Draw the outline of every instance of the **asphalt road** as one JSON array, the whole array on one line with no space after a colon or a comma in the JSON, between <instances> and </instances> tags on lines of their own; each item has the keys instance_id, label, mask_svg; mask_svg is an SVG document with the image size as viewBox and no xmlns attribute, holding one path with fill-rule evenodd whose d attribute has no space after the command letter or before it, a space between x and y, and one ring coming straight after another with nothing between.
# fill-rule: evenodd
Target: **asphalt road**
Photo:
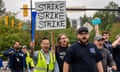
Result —
<instances>
[{"instance_id":1,"label":"asphalt road","mask_svg":"<svg viewBox=\"0 0 120 72\"><path fill-rule=\"evenodd\" d=\"M11 71L7 68L7 64L8 62L7 61L3 61L3 68L1 68L0 72L9 72Z\"/></svg>"}]
</instances>

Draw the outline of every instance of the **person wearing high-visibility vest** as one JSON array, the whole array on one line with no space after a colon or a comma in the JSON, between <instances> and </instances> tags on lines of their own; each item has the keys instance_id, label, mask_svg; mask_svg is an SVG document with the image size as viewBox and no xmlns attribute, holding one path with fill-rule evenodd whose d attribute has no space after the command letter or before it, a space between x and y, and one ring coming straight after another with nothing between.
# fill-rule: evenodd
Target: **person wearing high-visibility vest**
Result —
<instances>
[{"instance_id":1,"label":"person wearing high-visibility vest","mask_svg":"<svg viewBox=\"0 0 120 72\"><path fill-rule=\"evenodd\" d=\"M25 55L26 67L26 71L29 72L33 72L34 65L34 61L33 60L30 56L30 54L27 49L27 46L25 44L22 48L22 50Z\"/></svg>"},{"instance_id":2,"label":"person wearing high-visibility vest","mask_svg":"<svg viewBox=\"0 0 120 72\"><path fill-rule=\"evenodd\" d=\"M35 52L34 53L34 64L35 62L34 72L59 72L59 68L56 60L55 54L52 52L51 52L49 48L50 48L50 40L47 38L45 37L41 39L40 44L41 50L39 50Z\"/></svg>"}]
</instances>

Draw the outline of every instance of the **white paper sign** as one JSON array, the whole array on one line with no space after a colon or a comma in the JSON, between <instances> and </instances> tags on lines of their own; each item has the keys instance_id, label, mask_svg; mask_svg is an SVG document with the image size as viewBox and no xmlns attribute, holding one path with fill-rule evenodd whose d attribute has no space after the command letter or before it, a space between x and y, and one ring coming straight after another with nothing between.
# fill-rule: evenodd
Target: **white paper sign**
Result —
<instances>
[{"instance_id":1,"label":"white paper sign","mask_svg":"<svg viewBox=\"0 0 120 72\"><path fill-rule=\"evenodd\" d=\"M92 25L87 22L86 22L83 26L88 28L88 29L90 33L93 29Z\"/></svg>"},{"instance_id":2,"label":"white paper sign","mask_svg":"<svg viewBox=\"0 0 120 72\"><path fill-rule=\"evenodd\" d=\"M37 13L36 24L36 30L44 30L59 29L65 29L66 27L66 2L64 1L47 1L43 2L36 2L35 4Z\"/></svg>"}]
</instances>

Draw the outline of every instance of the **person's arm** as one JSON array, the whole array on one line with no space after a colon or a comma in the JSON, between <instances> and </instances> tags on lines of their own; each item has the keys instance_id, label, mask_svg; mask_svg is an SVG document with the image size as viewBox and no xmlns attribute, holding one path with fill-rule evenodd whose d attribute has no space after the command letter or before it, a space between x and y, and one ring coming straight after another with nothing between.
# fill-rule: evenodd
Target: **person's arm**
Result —
<instances>
[{"instance_id":1,"label":"person's arm","mask_svg":"<svg viewBox=\"0 0 120 72\"><path fill-rule=\"evenodd\" d=\"M7 51L3 53L4 56L8 56L9 55L8 51Z\"/></svg>"},{"instance_id":2,"label":"person's arm","mask_svg":"<svg viewBox=\"0 0 120 72\"><path fill-rule=\"evenodd\" d=\"M115 48L118 44L120 40L120 37L112 43L112 47Z\"/></svg>"},{"instance_id":3,"label":"person's arm","mask_svg":"<svg viewBox=\"0 0 120 72\"><path fill-rule=\"evenodd\" d=\"M14 51L11 49L10 49L2 54L5 56L9 56L10 54L14 54Z\"/></svg>"},{"instance_id":4,"label":"person's arm","mask_svg":"<svg viewBox=\"0 0 120 72\"><path fill-rule=\"evenodd\" d=\"M96 51L96 65L98 72L105 72L103 70L102 59L103 59L101 54L95 45Z\"/></svg>"},{"instance_id":5,"label":"person's arm","mask_svg":"<svg viewBox=\"0 0 120 72\"><path fill-rule=\"evenodd\" d=\"M33 57L34 55L34 53L35 43L36 42L32 41L30 43L30 49L31 51L30 52Z\"/></svg>"},{"instance_id":6,"label":"person's arm","mask_svg":"<svg viewBox=\"0 0 120 72\"><path fill-rule=\"evenodd\" d=\"M111 52L107 51L108 55L107 59L108 65L110 68L111 66L113 70L117 70L116 64L115 63L113 59L113 56L109 53Z\"/></svg>"},{"instance_id":7,"label":"person's arm","mask_svg":"<svg viewBox=\"0 0 120 72\"><path fill-rule=\"evenodd\" d=\"M69 72L69 64L66 62L64 62L63 68L63 72Z\"/></svg>"},{"instance_id":8,"label":"person's arm","mask_svg":"<svg viewBox=\"0 0 120 72\"><path fill-rule=\"evenodd\" d=\"M102 62L100 61L98 62L96 63L98 64L96 64L98 72L104 72L103 69Z\"/></svg>"},{"instance_id":9,"label":"person's arm","mask_svg":"<svg viewBox=\"0 0 120 72\"><path fill-rule=\"evenodd\" d=\"M57 61L55 63L55 67L54 72L60 72L59 69Z\"/></svg>"}]
</instances>

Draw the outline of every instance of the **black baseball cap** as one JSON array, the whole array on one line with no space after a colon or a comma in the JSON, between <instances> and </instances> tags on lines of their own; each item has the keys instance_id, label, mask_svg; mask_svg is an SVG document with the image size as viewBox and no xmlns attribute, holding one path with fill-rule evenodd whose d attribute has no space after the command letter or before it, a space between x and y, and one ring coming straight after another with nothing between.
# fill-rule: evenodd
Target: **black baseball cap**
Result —
<instances>
[{"instance_id":1,"label":"black baseball cap","mask_svg":"<svg viewBox=\"0 0 120 72\"><path fill-rule=\"evenodd\" d=\"M78 30L78 33L87 32L89 32L87 27L82 27L84 26L80 27Z\"/></svg>"}]
</instances>

